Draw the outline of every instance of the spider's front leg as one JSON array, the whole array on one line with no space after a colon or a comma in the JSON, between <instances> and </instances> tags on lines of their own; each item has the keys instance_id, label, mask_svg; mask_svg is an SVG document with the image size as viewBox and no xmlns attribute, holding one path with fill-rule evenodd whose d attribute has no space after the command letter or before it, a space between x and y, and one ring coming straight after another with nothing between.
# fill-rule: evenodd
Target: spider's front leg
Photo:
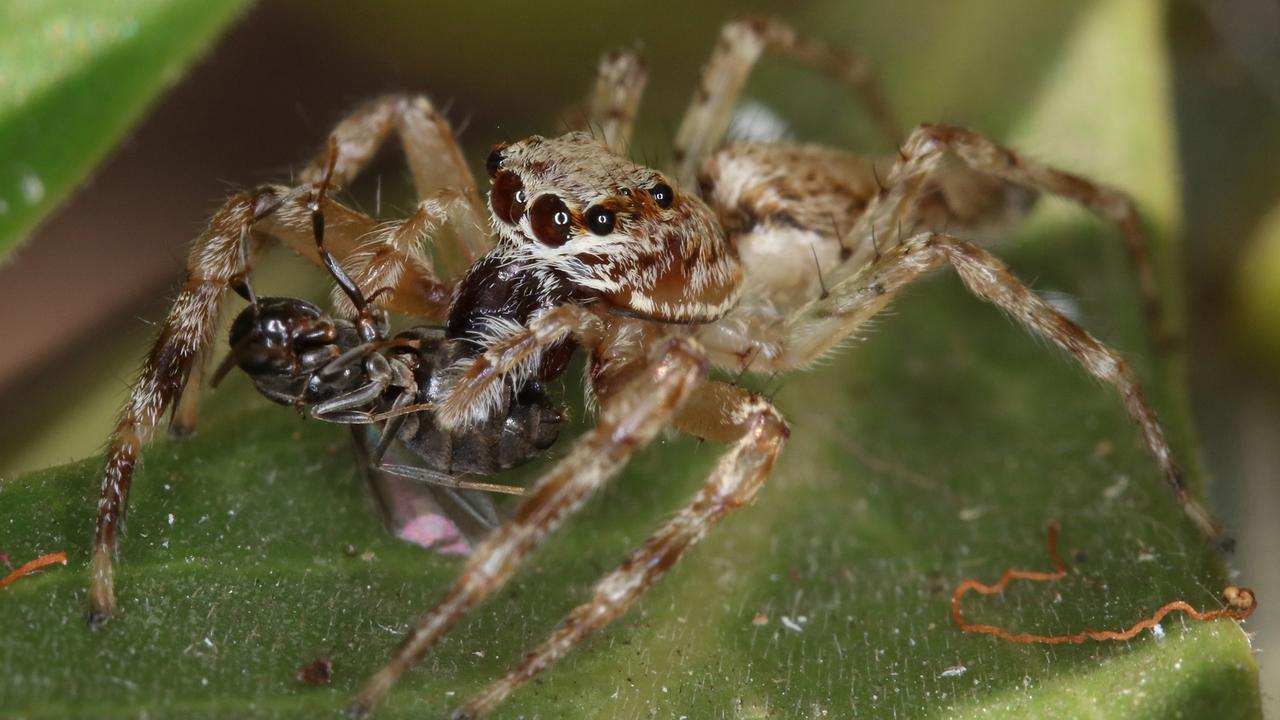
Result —
<instances>
[{"instance_id":1,"label":"spider's front leg","mask_svg":"<svg viewBox=\"0 0 1280 720\"><path fill-rule=\"evenodd\" d=\"M160 418L182 392L193 369L212 340L225 290L245 281L245 260L259 244L251 232L255 223L275 210L280 200L275 190L266 189L233 197L214 215L205 231L195 243L189 256L186 282L177 297L142 368L110 438L101 489L91 571L88 620L92 626L104 622L113 614L115 603L112 560L117 550L119 533L140 448L149 440Z\"/></svg>"},{"instance_id":2,"label":"spider's front leg","mask_svg":"<svg viewBox=\"0 0 1280 720\"><path fill-rule=\"evenodd\" d=\"M186 279L135 382L109 441L101 489L91 571L88 619L93 626L105 622L115 611L113 560L119 547L119 532L141 446L149 440L160 417L183 395L213 338L225 291L247 278L250 257L266 240L282 240L317 265L323 265L317 250L314 219L319 214L326 229L326 246L341 262L351 258L365 270L358 278L392 290L386 306L438 319L445 315L453 283L440 280L416 244L449 217L477 215L478 194L448 129L425 102L394 98L377 101L337 127L320 173L310 168L302 174L309 182L297 188L268 187L234 196L215 214L188 254ZM376 147L392 128L399 130L420 185L434 192L407 221L379 226L376 220L325 197L324 188L333 179L347 179L366 163ZM179 428L190 430L197 411L198 387L186 393L174 421ZM456 223L460 231L483 234L471 220ZM440 152L445 160L429 168L427 153ZM457 254L470 258L470 243L464 242ZM455 189L437 188L441 183L454 183ZM486 235L477 249L487 245Z\"/></svg>"},{"instance_id":3,"label":"spider's front leg","mask_svg":"<svg viewBox=\"0 0 1280 720\"><path fill-rule=\"evenodd\" d=\"M489 685L454 713L454 720L470 720L491 711L513 691L553 664L585 639L618 617L728 513L747 504L761 487L783 447L790 432L783 418L767 399L723 382L700 385L675 419L676 427L697 437L735 443L732 449L721 459L702 490L680 512L650 536L642 546L627 557L616 570L597 582L592 599L574 609L546 641L533 650L506 676Z\"/></svg>"},{"instance_id":4,"label":"spider's front leg","mask_svg":"<svg viewBox=\"0 0 1280 720\"><path fill-rule=\"evenodd\" d=\"M401 643L385 667L369 680L351 707L352 717L365 717L372 711L401 673L417 662L473 607L500 586L565 518L576 510L640 448L647 444L672 418L704 375L707 367L703 353L688 341L675 340L667 343L639 378L606 401L598 425L579 440L570 453L538 481L510 518L474 551L457 580L434 608L422 618ZM512 369L522 362L522 353L513 350L537 335L525 332L520 339L493 353L486 362L499 369ZM461 377L454 392L476 397L466 386L502 381L485 370ZM583 318L589 311L569 305Z\"/></svg>"}]
</instances>

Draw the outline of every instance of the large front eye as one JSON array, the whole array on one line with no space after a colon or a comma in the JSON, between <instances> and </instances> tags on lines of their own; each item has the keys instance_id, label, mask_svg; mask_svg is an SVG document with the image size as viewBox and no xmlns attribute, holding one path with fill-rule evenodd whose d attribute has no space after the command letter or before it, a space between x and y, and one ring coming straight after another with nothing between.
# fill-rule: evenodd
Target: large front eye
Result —
<instances>
[{"instance_id":1,"label":"large front eye","mask_svg":"<svg viewBox=\"0 0 1280 720\"><path fill-rule=\"evenodd\" d=\"M514 225L524 213L526 197L522 182L518 176L511 172L504 171L498 173L493 181L490 193L490 204L494 214L498 219Z\"/></svg>"},{"instance_id":2,"label":"large front eye","mask_svg":"<svg viewBox=\"0 0 1280 720\"><path fill-rule=\"evenodd\" d=\"M542 195L533 204L529 212L530 224L537 239L548 246L559 247L571 238L572 216L568 208L560 198L554 195Z\"/></svg>"}]
</instances>

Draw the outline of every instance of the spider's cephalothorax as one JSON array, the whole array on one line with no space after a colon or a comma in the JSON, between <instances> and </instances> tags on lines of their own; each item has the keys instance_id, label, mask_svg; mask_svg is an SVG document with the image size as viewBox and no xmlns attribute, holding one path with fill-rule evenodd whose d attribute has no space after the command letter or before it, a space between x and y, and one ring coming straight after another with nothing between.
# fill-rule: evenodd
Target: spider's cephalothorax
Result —
<instances>
[{"instance_id":1,"label":"spider's cephalothorax","mask_svg":"<svg viewBox=\"0 0 1280 720\"><path fill-rule=\"evenodd\" d=\"M529 271L539 276L552 302L598 300L617 313L668 323L706 323L720 318L736 302L743 274L734 247L728 242L711 209L696 196L677 192L662 174L616 154L586 132L575 132L556 138L535 137L494 149L486 163L492 184L489 195L492 222L499 239L492 257L515 271ZM462 284L464 299L471 285L469 277Z\"/></svg>"},{"instance_id":2,"label":"spider's cephalothorax","mask_svg":"<svg viewBox=\"0 0 1280 720\"><path fill-rule=\"evenodd\" d=\"M251 254L270 239L285 243L328 270L339 286L335 305L358 320L324 323L311 306L261 307L249 326L279 311L280 327L240 330L238 338L263 333L239 351L263 393L281 402L297 396L326 419L372 423L438 469L453 461L437 453L444 437L488 437L513 422L523 440L506 457L524 459L553 440L559 420L537 381L560 374L572 353L585 350L587 388L599 403L599 417L468 559L457 580L410 631L385 667L370 679L351 708L356 716L369 713L401 674L431 650L467 612L504 584L546 537L665 427L730 445L700 491L596 586L590 599L567 615L551 636L455 713L458 718L477 717L623 612L715 524L756 495L785 444L790 429L768 399L706 375L712 365L734 372L784 372L806 367L856 333L904 288L936 268L953 268L968 289L1056 346L1117 394L1175 499L1207 537L1225 542L1221 529L1187 491L1163 431L1125 359L1029 290L991 253L964 236L1006 226L1045 192L1071 200L1117 225L1129 249L1152 330L1167 339L1141 218L1126 193L1030 160L969 129L928 123L902 135L863 57L800 35L782 22L756 19L726 24L675 138L672 166L659 170L637 165L625 156L646 73L634 54L606 56L580 126L594 130L497 146L487 159L490 193L485 201L447 124L424 97L389 96L373 100L336 126L327 151L305 169L296 188L271 187L235 196L213 217L188 259L188 282L175 301L113 434L104 471L90 593L91 618L104 621L114 609L112 555L139 449L201 363L227 289L240 289ZM878 161L827 148L777 143L725 144L726 130L747 76L765 54L787 58L823 71L861 94L898 152ZM387 224L330 199L324 189L350 182L392 132L400 137L421 202L408 218ZM444 331L419 330L386 340L364 294L385 308L446 325ZM182 403L175 422L190 425L194 403Z\"/></svg>"}]
</instances>

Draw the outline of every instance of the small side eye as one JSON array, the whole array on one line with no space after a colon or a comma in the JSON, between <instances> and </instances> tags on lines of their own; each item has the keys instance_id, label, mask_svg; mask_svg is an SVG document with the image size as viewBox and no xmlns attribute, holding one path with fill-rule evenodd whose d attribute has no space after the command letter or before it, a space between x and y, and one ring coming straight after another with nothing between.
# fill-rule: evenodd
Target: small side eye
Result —
<instances>
[{"instance_id":1,"label":"small side eye","mask_svg":"<svg viewBox=\"0 0 1280 720\"><path fill-rule=\"evenodd\" d=\"M504 158L504 151L507 145L495 145L492 150L486 161L486 169L488 174L491 179L495 177L499 171L501 162Z\"/></svg>"},{"instance_id":2,"label":"small side eye","mask_svg":"<svg viewBox=\"0 0 1280 720\"><path fill-rule=\"evenodd\" d=\"M491 207L495 217L510 224L515 224L524 213L525 209L526 195L520 178L512 172L500 171L493 181L489 197Z\"/></svg>"},{"instance_id":3,"label":"small side eye","mask_svg":"<svg viewBox=\"0 0 1280 720\"><path fill-rule=\"evenodd\" d=\"M530 225L537 239L544 244L554 247L561 246L571 238L572 230L572 216L568 208L560 198L554 195L542 195L532 205L529 212Z\"/></svg>"},{"instance_id":4,"label":"small side eye","mask_svg":"<svg viewBox=\"0 0 1280 720\"><path fill-rule=\"evenodd\" d=\"M616 222L616 216L615 212L599 205L590 207L585 213L584 218L587 227L593 234L602 236L607 235L613 232Z\"/></svg>"},{"instance_id":5,"label":"small side eye","mask_svg":"<svg viewBox=\"0 0 1280 720\"><path fill-rule=\"evenodd\" d=\"M648 190L659 207L665 209L670 208L674 200L674 191L667 183L658 183Z\"/></svg>"}]
</instances>

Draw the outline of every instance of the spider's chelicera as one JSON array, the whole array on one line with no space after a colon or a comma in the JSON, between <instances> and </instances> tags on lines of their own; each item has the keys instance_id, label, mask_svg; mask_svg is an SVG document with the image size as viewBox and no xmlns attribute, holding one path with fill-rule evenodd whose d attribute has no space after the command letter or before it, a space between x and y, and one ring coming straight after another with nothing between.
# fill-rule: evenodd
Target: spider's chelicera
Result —
<instances>
[{"instance_id":1,"label":"spider's chelicera","mask_svg":"<svg viewBox=\"0 0 1280 720\"><path fill-rule=\"evenodd\" d=\"M699 493L596 586L592 596L514 668L460 708L455 717L477 717L621 613L724 516L753 498L784 446L789 428L769 400L729 382L708 380L709 368L768 373L803 368L834 348L926 272L950 265L971 291L1062 349L1119 395L1176 499L1209 538L1224 540L1220 527L1188 495L1163 432L1125 360L1025 287L992 254L965 238L991 234L1021 217L1039 192L1060 195L1117 224L1131 253L1151 328L1164 332L1142 224L1128 195L1030 160L968 129L922 124L902 138L862 57L803 37L778 20L747 20L725 26L676 137L672 164L663 171L638 165L625 155L646 74L636 56L620 52L603 60L581 130L497 146L488 157L489 195L484 201L448 125L424 97L385 96L367 104L336 126L328 148L302 172L297 187L268 186L234 196L216 213L191 250L184 285L126 403L107 452L90 589L90 619L102 623L115 611L112 559L138 452L166 410L175 405L175 426L190 428L199 381L226 289L235 290L250 302L232 326L232 353L216 375L238 365L265 395L377 438L363 456L372 468L456 489L505 490L483 478L536 456L555 441L562 416L542 390L579 349L587 353L586 389L600 408L596 422L473 551L455 582L415 626L351 706L355 716L370 713L400 674L423 657L468 611L501 586L555 528L665 426L730 446ZM781 143L724 143L730 118L750 70L764 54L787 58L829 74L861 95L899 152L887 158L869 158L822 147ZM411 217L387 224L333 200L329 188L350 182L392 132L399 136L421 200ZM257 297L249 281L250 259L271 242L283 242L328 271L336 283L331 314L301 300ZM440 325L389 335L384 308ZM416 465L388 465L383 454L396 442L416 458Z\"/></svg>"}]
</instances>

